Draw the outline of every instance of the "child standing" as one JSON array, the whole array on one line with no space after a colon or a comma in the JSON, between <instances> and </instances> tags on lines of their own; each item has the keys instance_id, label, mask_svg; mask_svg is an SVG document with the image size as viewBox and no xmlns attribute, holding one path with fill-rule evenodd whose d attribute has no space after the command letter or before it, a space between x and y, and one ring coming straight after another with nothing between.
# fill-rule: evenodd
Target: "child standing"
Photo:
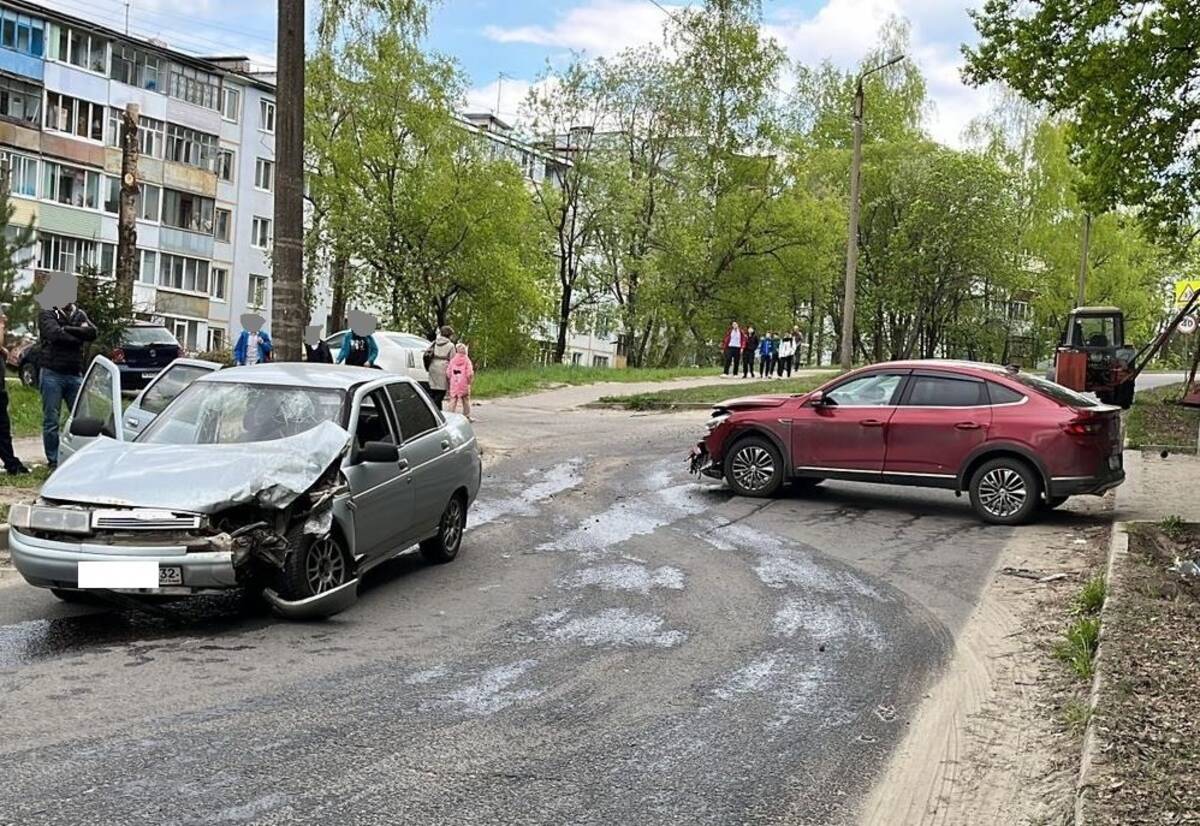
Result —
<instances>
[{"instance_id":1,"label":"child standing","mask_svg":"<svg viewBox=\"0 0 1200 826\"><path fill-rule=\"evenodd\" d=\"M456 345L456 352L447 365L448 393L450 397L450 412L457 412L458 405L461 400L464 415L471 421L470 392L474 374L473 364L469 357L467 345L463 342Z\"/></svg>"}]
</instances>

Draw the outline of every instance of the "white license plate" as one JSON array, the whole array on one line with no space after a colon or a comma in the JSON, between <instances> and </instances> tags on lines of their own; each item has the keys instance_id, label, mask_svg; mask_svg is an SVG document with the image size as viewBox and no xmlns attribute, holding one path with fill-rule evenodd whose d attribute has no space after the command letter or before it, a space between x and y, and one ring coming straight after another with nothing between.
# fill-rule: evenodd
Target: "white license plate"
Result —
<instances>
[{"instance_id":1,"label":"white license plate","mask_svg":"<svg viewBox=\"0 0 1200 826\"><path fill-rule=\"evenodd\" d=\"M183 586L182 566L160 566L158 575L159 577L159 586Z\"/></svg>"}]
</instances>

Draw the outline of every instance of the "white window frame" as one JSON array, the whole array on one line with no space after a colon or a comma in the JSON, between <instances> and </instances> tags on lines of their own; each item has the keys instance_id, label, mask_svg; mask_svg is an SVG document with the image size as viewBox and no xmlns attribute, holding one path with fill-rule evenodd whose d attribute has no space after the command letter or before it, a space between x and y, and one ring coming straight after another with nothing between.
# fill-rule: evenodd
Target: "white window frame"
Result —
<instances>
[{"instance_id":1,"label":"white window frame","mask_svg":"<svg viewBox=\"0 0 1200 826\"><path fill-rule=\"evenodd\" d=\"M269 134L275 134L276 128L276 117L277 111L275 101L267 98L260 98L260 105L259 131Z\"/></svg>"},{"instance_id":2,"label":"white window frame","mask_svg":"<svg viewBox=\"0 0 1200 826\"><path fill-rule=\"evenodd\" d=\"M227 87L223 85L220 92L221 100L221 113L223 120L234 123L238 123L240 119L241 101L243 96L240 88ZM231 117L228 111L229 107L228 104L230 94L236 99Z\"/></svg>"},{"instance_id":3,"label":"white window frame","mask_svg":"<svg viewBox=\"0 0 1200 826\"><path fill-rule=\"evenodd\" d=\"M215 172L219 181L231 184L236 184L237 174L237 154L235 149L226 147L219 147L216 154L215 165ZM229 178L224 177L223 172L227 168L229 173ZM223 162L223 157L228 157L229 161L227 166Z\"/></svg>"},{"instance_id":4,"label":"white window frame","mask_svg":"<svg viewBox=\"0 0 1200 826\"><path fill-rule=\"evenodd\" d=\"M252 222L252 232L250 242L252 248L263 250L269 250L273 241L272 220L261 216L254 216Z\"/></svg>"},{"instance_id":5,"label":"white window frame","mask_svg":"<svg viewBox=\"0 0 1200 826\"><path fill-rule=\"evenodd\" d=\"M263 158L256 158L255 177L255 189L259 191L268 192L273 192L274 188L274 161ZM265 186L263 185L265 176Z\"/></svg>"},{"instance_id":6,"label":"white window frame","mask_svg":"<svg viewBox=\"0 0 1200 826\"><path fill-rule=\"evenodd\" d=\"M230 267L223 264L220 265L214 264L209 267L209 296L211 300L224 303L228 301L228 291ZM221 277L216 277L219 272Z\"/></svg>"},{"instance_id":7,"label":"white window frame","mask_svg":"<svg viewBox=\"0 0 1200 826\"><path fill-rule=\"evenodd\" d=\"M213 352L224 351L227 347L228 336L225 330L210 323L208 327L207 344L207 350ZM218 337L220 341L215 341Z\"/></svg>"},{"instance_id":8,"label":"white window frame","mask_svg":"<svg viewBox=\"0 0 1200 826\"><path fill-rule=\"evenodd\" d=\"M44 130L88 142L103 145L105 141L106 118L105 105L56 91L47 89L43 97L42 108L42 121ZM66 127L61 129L56 118L53 126L51 122L51 109L49 99L51 95L58 97L59 105L55 107L55 112L63 112L62 103L64 99L72 102L66 118ZM78 121L77 114L81 105L89 106L87 122L89 126L88 135L81 135L74 131L74 126ZM90 129L95 113L95 108L100 108L100 138L92 138Z\"/></svg>"},{"instance_id":9,"label":"white window frame","mask_svg":"<svg viewBox=\"0 0 1200 826\"><path fill-rule=\"evenodd\" d=\"M9 174L9 187L10 195L22 198L36 199L40 191L40 184L41 166L38 158L4 150L0 155L0 162L6 166ZM18 163L21 167L22 180L28 180L24 176L29 175L32 168L33 183L31 194L17 189L16 184L18 179L14 168Z\"/></svg>"},{"instance_id":10,"label":"white window frame","mask_svg":"<svg viewBox=\"0 0 1200 826\"><path fill-rule=\"evenodd\" d=\"M104 201L105 195L103 183L104 176L98 171L72 164L55 161L43 161L42 167L43 183L41 190L42 200L61 206L90 211L97 211L104 212ZM48 178L53 168L71 170L77 173L83 172L83 202L79 204L64 202L58 199L57 191L60 180L58 175ZM96 203L90 206L86 203L89 178L96 180Z\"/></svg>"},{"instance_id":11,"label":"white window frame","mask_svg":"<svg viewBox=\"0 0 1200 826\"><path fill-rule=\"evenodd\" d=\"M211 271L211 262L204 259L164 252L160 251L157 284L159 289L191 295L208 296ZM169 265L173 265L179 261L178 286L174 283L174 266L170 267L173 273L168 277L164 277L164 271ZM202 288L197 286L201 273L201 265L203 265L204 284ZM189 265L191 269L192 288L187 287Z\"/></svg>"},{"instance_id":12,"label":"white window frame","mask_svg":"<svg viewBox=\"0 0 1200 826\"><path fill-rule=\"evenodd\" d=\"M163 188L156 184L141 182L139 185L139 192L136 207L137 216L136 220L144 222L157 224L161 222L161 218L163 201ZM149 187L157 191L156 207L153 217L146 217L144 213L145 198L144 193Z\"/></svg>"},{"instance_id":13,"label":"white window frame","mask_svg":"<svg viewBox=\"0 0 1200 826\"><path fill-rule=\"evenodd\" d=\"M270 300L270 280L268 276L256 274L250 274L248 278L247 306L252 309L265 309ZM260 286L261 290L256 290L256 285Z\"/></svg>"},{"instance_id":14,"label":"white window frame","mask_svg":"<svg viewBox=\"0 0 1200 826\"><path fill-rule=\"evenodd\" d=\"M234 227L233 210L232 206L226 206L218 205L214 207L213 230L214 239L218 242L232 244L234 237ZM226 227L226 237L222 238L219 233L221 222L220 217L223 212L227 216Z\"/></svg>"}]
</instances>

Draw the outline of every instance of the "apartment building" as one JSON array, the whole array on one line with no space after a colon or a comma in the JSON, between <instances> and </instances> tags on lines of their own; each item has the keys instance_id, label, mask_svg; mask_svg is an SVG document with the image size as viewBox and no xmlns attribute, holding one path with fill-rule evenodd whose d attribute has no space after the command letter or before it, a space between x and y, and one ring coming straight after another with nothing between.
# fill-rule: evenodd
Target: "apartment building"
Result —
<instances>
[{"instance_id":1,"label":"apartment building","mask_svg":"<svg viewBox=\"0 0 1200 826\"><path fill-rule=\"evenodd\" d=\"M139 269L134 291L135 314L165 322L188 351L227 348L243 311L259 311L270 317L271 290L269 251L272 239L275 121L274 76L253 73L245 58L199 58L170 49L165 43L129 37L107 28L17 0L0 0L0 161L7 165L16 226L33 222L38 236L21 283L28 284L38 273L98 271L111 278L115 271L120 183L122 114L129 103L138 104L140 145L137 238Z\"/></svg>"}]
</instances>

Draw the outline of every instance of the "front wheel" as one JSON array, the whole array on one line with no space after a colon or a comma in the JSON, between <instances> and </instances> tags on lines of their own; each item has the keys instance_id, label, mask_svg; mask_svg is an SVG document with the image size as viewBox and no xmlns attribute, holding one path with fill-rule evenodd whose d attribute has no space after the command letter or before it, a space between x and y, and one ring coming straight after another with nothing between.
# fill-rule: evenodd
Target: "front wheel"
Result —
<instances>
[{"instance_id":1,"label":"front wheel","mask_svg":"<svg viewBox=\"0 0 1200 826\"><path fill-rule=\"evenodd\" d=\"M782 485L784 474L783 459L775 445L766 439L759 437L748 437L736 443L728 455L725 464L725 478L737 495L764 498L773 496Z\"/></svg>"},{"instance_id":2,"label":"front wheel","mask_svg":"<svg viewBox=\"0 0 1200 826\"><path fill-rule=\"evenodd\" d=\"M420 551L427 561L440 564L452 561L457 555L460 549L466 523L466 505L462 495L455 495L449 501L442 515L437 535L420 543Z\"/></svg>"},{"instance_id":3,"label":"front wheel","mask_svg":"<svg viewBox=\"0 0 1200 826\"><path fill-rule=\"evenodd\" d=\"M332 532L324 536L315 536L304 534L297 540L298 546L295 551L287 556L280 577L280 596L289 601L302 600L332 590L345 584L353 578L352 561L336 534Z\"/></svg>"},{"instance_id":4,"label":"front wheel","mask_svg":"<svg viewBox=\"0 0 1200 826\"><path fill-rule=\"evenodd\" d=\"M1018 458L1002 457L984 463L973 475L969 487L971 502L976 513L986 522L1003 525L1018 525L1028 522L1038 506L1040 495L1038 478L1030 466Z\"/></svg>"}]
</instances>

